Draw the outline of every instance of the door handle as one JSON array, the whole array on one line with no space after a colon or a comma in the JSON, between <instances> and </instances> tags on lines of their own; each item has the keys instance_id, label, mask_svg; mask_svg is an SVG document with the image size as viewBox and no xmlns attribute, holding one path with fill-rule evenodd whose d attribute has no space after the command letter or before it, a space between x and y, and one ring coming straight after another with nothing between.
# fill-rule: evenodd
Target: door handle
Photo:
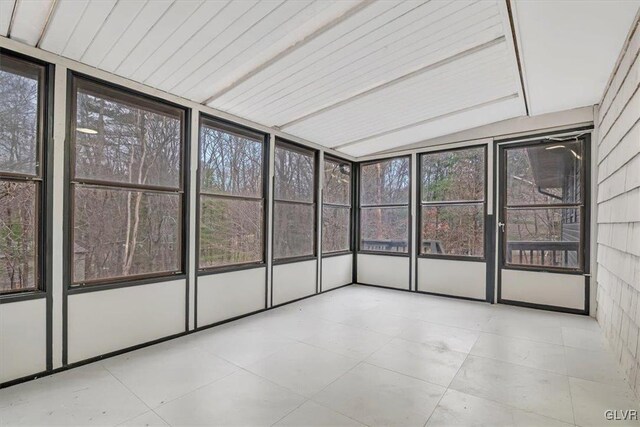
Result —
<instances>
[{"instance_id":1,"label":"door handle","mask_svg":"<svg viewBox=\"0 0 640 427\"><path fill-rule=\"evenodd\" d=\"M503 233L505 230L505 223L501 222L498 222L498 226Z\"/></svg>"}]
</instances>

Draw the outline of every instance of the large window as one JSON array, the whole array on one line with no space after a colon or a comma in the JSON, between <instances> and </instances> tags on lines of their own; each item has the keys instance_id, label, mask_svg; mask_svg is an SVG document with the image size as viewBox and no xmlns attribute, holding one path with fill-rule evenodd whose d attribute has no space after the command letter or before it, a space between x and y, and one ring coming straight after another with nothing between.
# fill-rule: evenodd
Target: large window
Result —
<instances>
[{"instance_id":1,"label":"large window","mask_svg":"<svg viewBox=\"0 0 640 427\"><path fill-rule=\"evenodd\" d=\"M409 222L410 164L409 157L402 157L362 164L361 168L360 203L360 240L359 249L363 251L408 253Z\"/></svg>"},{"instance_id":2,"label":"large window","mask_svg":"<svg viewBox=\"0 0 640 427\"><path fill-rule=\"evenodd\" d=\"M278 141L275 148L274 193L274 215L273 248L275 261L289 258L308 257L315 255L315 223L316 219L315 206L315 152Z\"/></svg>"},{"instance_id":3,"label":"large window","mask_svg":"<svg viewBox=\"0 0 640 427\"><path fill-rule=\"evenodd\" d=\"M584 202L583 198L584 138L566 141L539 143L505 149L506 198L503 212L506 242L504 252L506 265L578 270L582 269Z\"/></svg>"},{"instance_id":4,"label":"large window","mask_svg":"<svg viewBox=\"0 0 640 427\"><path fill-rule=\"evenodd\" d=\"M351 250L351 164L341 160L325 157L324 168L323 202L322 219L322 253L337 253Z\"/></svg>"},{"instance_id":5,"label":"large window","mask_svg":"<svg viewBox=\"0 0 640 427\"><path fill-rule=\"evenodd\" d=\"M0 53L0 294L36 290L41 287L41 255L43 240L41 236L42 225L43 179L44 165L43 161L44 143L43 133L44 87L45 67Z\"/></svg>"},{"instance_id":6,"label":"large window","mask_svg":"<svg viewBox=\"0 0 640 427\"><path fill-rule=\"evenodd\" d=\"M469 148L448 150L422 154L420 158L421 180L420 255L452 257L471 257L482 258L484 254L486 148L482 146Z\"/></svg>"},{"instance_id":7,"label":"large window","mask_svg":"<svg viewBox=\"0 0 640 427\"><path fill-rule=\"evenodd\" d=\"M72 91L70 192L71 202L71 280L74 285L108 282L151 276L172 275L183 271L183 232L184 192L183 188L184 134L184 110L78 77L74 77Z\"/></svg>"},{"instance_id":8,"label":"large window","mask_svg":"<svg viewBox=\"0 0 640 427\"><path fill-rule=\"evenodd\" d=\"M264 146L264 136L233 127L208 119L202 119L200 129L199 257L199 266L201 270L218 267L243 264L264 262L264 187L263 182Z\"/></svg>"}]
</instances>

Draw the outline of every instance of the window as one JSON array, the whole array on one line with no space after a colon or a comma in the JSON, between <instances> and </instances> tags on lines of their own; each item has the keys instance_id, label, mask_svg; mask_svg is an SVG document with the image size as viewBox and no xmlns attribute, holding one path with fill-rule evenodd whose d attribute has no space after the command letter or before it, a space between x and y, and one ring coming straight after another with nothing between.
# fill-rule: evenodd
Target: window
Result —
<instances>
[{"instance_id":1,"label":"window","mask_svg":"<svg viewBox=\"0 0 640 427\"><path fill-rule=\"evenodd\" d=\"M45 67L4 54L0 54L0 261L0 294L37 290L42 287L41 280L42 263L40 261L43 248L42 229L43 184L44 170L43 156L44 148L44 87Z\"/></svg>"},{"instance_id":2,"label":"window","mask_svg":"<svg viewBox=\"0 0 640 427\"><path fill-rule=\"evenodd\" d=\"M409 157L402 157L363 164L361 168L360 204L360 250L364 251L408 253L409 221L410 164Z\"/></svg>"},{"instance_id":3,"label":"window","mask_svg":"<svg viewBox=\"0 0 640 427\"><path fill-rule=\"evenodd\" d=\"M264 153L264 136L239 129L206 118L201 121L200 132L199 257L199 269L204 269L250 263L260 263L264 261L264 194L263 175Z\"/></svg>"},{"instance_id":4,"label":"window","mask_svg":"<svg viewBox=\"0 0 640 427\"><path fill-rule=\"evenodd\" d=\"M582 235L584 208L583 194L584 146L584 138L565 141L539 143L505 149L506 197L504 209L505 235L506 242L504 252L506 265L578 270L582 269L583 240Z\"/></svg>"},{"instance_id":5,"label":"window","mask_svg":"<svg viewBox=\"0 0 640 427\"><path fill-rule=\"evenodd\" d=\"M301 257L309 257L315 255L315 156L314 152L289 144L278 142L275 149L274 192L274 237L273 241L274 260Z\"/></svg>"},{"instance_id":6,"label":"window","mask_svg":"<svg viewBox=\"0 0 640 427\"><path fill-rule=\"evenodd\" d=\"M336 159L326 157L324 164L324 178L322 222L322 249L323 253L343 252L351 250L351 164L347 162Z\"/></svg>"},{"instance_id":7,"label":"window","mask_svg":"<svg viewBox=\"0 0 640 427\"><path fill-rule=\"evenodd\" d=\"M71 122L71 246L71 284L92 284L152 276L171 275L183 272L183 233L184 191L183 186L184 110L78 77L74 77Z\"/></svg>"},{"instance_id":8,"label":"window","mask_svg":"<svg viewBox=\"0 0 640 427\"><path fill-rule=\"evenodd\" d=\"M428 153L420 155L421 169L421 210L420 215L421 231L420 254L432 256L467 257L484 258L484 247L486 147L473 147Z\"/></svg>"}]
</instances>

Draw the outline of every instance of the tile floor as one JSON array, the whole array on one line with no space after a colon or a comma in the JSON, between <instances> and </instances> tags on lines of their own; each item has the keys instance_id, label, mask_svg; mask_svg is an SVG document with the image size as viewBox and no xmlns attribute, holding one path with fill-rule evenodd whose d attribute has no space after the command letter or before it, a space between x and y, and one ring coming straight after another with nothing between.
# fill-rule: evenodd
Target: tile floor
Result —
<instances>
[{"instance_id":1,"label":"tile floor","mask_svg":"<svg viewBox=\"0 0 640 427\"><path fill-rule=\"evenodd\" d=\"M464 301L361 286L351 286L238 321L0 391L0 425L73 425L180 426L185 425L276 426L482 426L606 426L605 409L640 409L639 404L616 365L596 322L592 318ZM611 425L624 426L622 421L611 421Z\"/></svg>"}]
</instances>

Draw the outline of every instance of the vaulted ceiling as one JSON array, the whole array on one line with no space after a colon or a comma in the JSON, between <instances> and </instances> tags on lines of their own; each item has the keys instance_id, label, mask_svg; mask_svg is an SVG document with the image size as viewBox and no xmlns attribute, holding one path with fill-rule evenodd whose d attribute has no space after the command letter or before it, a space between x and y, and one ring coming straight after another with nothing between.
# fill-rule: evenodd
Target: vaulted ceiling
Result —
<instances>
[{"instance_id":1,"label":"vaulted ceiling","mask_svg":"<svg viewBox=\"0 0 640 427\"><path fill-rule=\"evenodd\" d=\"M254 121L355 156L366 155L514 117L594 104L598 100L640 3L636 0L614 2L533 1L447 0L417 1L353 0L0 0L0 35L28 44Z\"/></svg>"}]
</instances>

